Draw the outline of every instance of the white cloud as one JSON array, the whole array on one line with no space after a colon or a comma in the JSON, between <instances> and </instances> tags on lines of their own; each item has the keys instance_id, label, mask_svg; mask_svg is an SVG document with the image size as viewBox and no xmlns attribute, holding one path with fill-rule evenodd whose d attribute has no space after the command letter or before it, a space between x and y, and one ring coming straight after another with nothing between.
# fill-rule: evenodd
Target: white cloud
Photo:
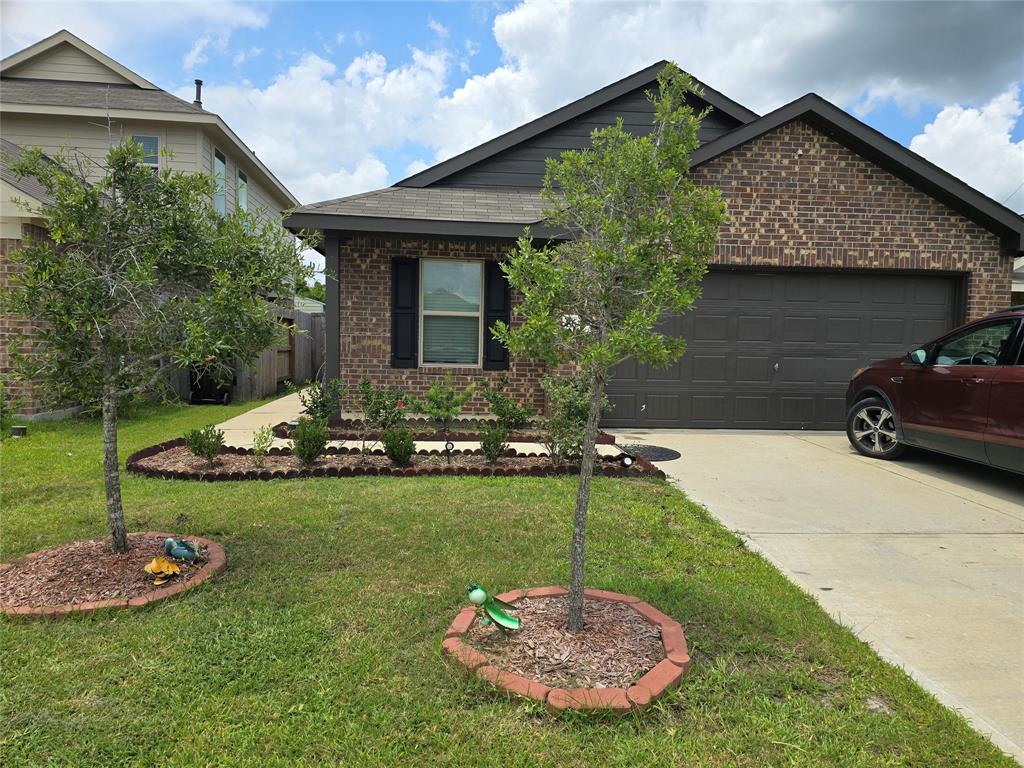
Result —
<instances>
[{"instance_id":1,"label":"white cloud","mask_svg":"<svg viewBox=\"0 0 1024 768\"><path fill-rule=\"evenodd\" d=\"M1024 140L1013 142L1012 132L1024 113L1019 85L1015 85L980 108L966 108L958 104L947 106L910 142L911 149L998 201L1003 201L1018 212L1024 211L1024 194L1019 190L1024 178Z\"/></svg>"},{"instance_id":2,"label":"white cloud","mask_svg":"<svg viewBox=\"0 0 1024 768\"><path fill-rule=\"evenodd\" d=\"M232 61L233 65L237 67L249 60L253 59L261 55L264 49L257 47L251 47L250 49L237 52Z\"/></svg>"},{"instance_id":3,"label":"white cloud","mask_svg":"<svg viewBox=\"0 0 1024 768\"><path fill-rule=\"evenodd\" d=\"M421 159L415 159L406 166L404 173L405 177L411 176L431 166L430 164Z\"/></svg>"},{"instance_id":4,"label":"white cloud","mask_svg":"<svg viewBox=\"0 0 1024 768\"><path fill-rule=\"evenodd\" d=\"M427 26L434 34L443 39L449 37L449 30L440 22L432 18L427 21Z\"/></svg>"},{"instance_id":5,"label":"white cloud","mask_svg":"<svg viewBox=\"0 0 1024 768\"><path fill-rule=\"evenodd\" d=\"M198 65L207 63L208 58L205 52L206 49L212 41L210 34L204 34L197 39L190 50L183 56L182 63L185 70L192 70Z\"/></svg>"}]
</instances>

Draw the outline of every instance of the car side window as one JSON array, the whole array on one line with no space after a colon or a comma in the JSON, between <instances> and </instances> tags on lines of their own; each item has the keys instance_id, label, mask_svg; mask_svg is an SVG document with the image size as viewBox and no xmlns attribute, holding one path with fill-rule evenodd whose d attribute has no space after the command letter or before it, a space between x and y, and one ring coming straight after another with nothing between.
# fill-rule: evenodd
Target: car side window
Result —
<instances>
[{"instance_id":1,"label":"car side window","mask_svg":"<svg viewBox=\"0 0 1024 768\"><path fill-rule=\"evenodd\" d=\"M1015 322L1012 318L973 327L945 339L937 344L933 356L933 364L946 366L959 365L997 365L1012 342Z\"/></svg>"}]
</instances>

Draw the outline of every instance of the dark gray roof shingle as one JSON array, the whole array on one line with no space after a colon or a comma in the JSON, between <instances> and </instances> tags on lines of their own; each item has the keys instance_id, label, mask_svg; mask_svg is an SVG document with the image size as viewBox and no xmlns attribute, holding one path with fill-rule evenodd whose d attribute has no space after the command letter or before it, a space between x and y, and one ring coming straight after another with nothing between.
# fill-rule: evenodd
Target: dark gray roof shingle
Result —
<instances>
[{"instance_id":1,"label":"dark gray roof shingle","mask_svg":"<svg viewBox=\"0 0 1024 768\"><path fill-rule=\"evenodd\" d=\"M5 139L0 139L0 178L26 195L42 203L52 205L55 200L38 181L31 177L22 177L12 172L9 168L9 164L17 161L21 156L21 147L16 144Z\"/></svg>"},{"instance_id":2,"label":"dark gray roof shingle","mask_svg":"<svg viewBox=\"0 0 1024 768\"><path fill-rule=\"evenodd\" d=\"M0 101L10 104L43 105L171 112L205 114L204 110L165 91L140 88L133 85L124 85L5 77L0 80Z\"/></svg>"},{"instance_id":3,"label":"dark gray roof shingle","mask_svg":"<svg viewBox=\"0 0 1024 768\"><path fill-rule=\"evenodd\" d=\"M495 190L472 188L431 187L425 188L391 187L374 191L312 204L296 209L294 214L310 214L469 222L497 223L527 225L541 222L544 218L543 211L548 205L535 190Z\"/></svg>"}]
</instances>

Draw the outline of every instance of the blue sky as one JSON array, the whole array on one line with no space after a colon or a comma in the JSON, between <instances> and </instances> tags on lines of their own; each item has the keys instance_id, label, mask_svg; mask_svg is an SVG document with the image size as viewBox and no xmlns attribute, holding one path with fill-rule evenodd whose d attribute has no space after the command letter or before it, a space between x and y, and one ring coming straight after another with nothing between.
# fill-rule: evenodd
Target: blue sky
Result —
<instances>
[{"instance_id":1,"label":"blue sky","mask_svg":"<svg viewBox=\"0 0 1024 768\"><path fill-rule=\"evenodd\" d=\"M304 203L379 188L663 58L672 58L697 77L757 111L768 111L813 90L1018 211L1024 211L1024 129L1021 87L1024 76L1024 3L766 3L584 2L529 0L502 3L310 2L249 3L232 0L197 2L5 2L2 6L2 42L4 55L64 27L167 89L190 99L195 76L204 79L204 107L221 114Z\"/></svg>"}]
</instances>

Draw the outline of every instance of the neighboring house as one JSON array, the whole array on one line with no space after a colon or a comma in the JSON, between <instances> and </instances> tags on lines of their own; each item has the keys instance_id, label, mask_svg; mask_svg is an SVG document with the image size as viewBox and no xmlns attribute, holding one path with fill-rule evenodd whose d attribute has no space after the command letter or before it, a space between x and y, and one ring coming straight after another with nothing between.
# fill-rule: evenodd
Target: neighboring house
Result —
<instances>
[{"instance_id":1,"label":"neighboring house","mask_svg":"<svg viewBox=\"0 0 1024 768\"><path fill-rule=\"evenodd\" d=\"M140 143L153 167L212 174L219 182L212 204L222 212L238 206L259 215L278 217L282 211L298 206L298 201L219 116L202 108L199 80L195 102L190 103L164 91L69 32L62 31L0 61L0 132L5 156L17 156L20 147L37 146L50 156L66 150L79 152L96 161L102 161L111 145L132 139ZM44 237L43 223L11 201L14 196L35 205L44 201L42 190L31 180L17 178L3 166L0 206L0 255L3 259L0 275L6 280L7 254L19 247L24 237ZM0 375L10 368L7 345L16 332L31 330L27 322L0 316ZM28 399L24 409L31 414L41 407L27 388L20 393ZM264 378L276 385L277 377L273 372ZM295 378L295 371L288 371L282 378Z\"/></svg>"},{"instance_id":2,"label":"neighboring house","mask_svg":"<svg viewBox=\"0 0 1024 768\"><path fill-rule=\"evenodd\" d=\"M1014 260L1023 254L1024 222L1019 216L812 93L761 117L705 85L696 107L710 106L692 162L695 180L719 187L729 209L703 295L693 311L668 323L667 331L680 333L689 341L686 355L672 367L654 371L627 361L619 365L607 391L613 407L605 423L619 427L836 428L844 423L843 394L852 371L866 362L903 353L965 319L978 317L1008 304ZM655 85L661 62L486 143L381 190L305 206L286 219L286 226L322 230L327 270L327 374L353 381L366 377L421 393L431 380L450 370L460 383L508 376L515 394L541 408L540 365L510 357L486 330L498 319L508 320L514 300L496 264L527 225L538 239L560 236L544 223L539 192L546 158L588 144L590 131L622 117L627 129L641 134L651 129L652 111L643 93ZM478 397L469 406L478 412L486 406Z\"/></svg>"}]
</instances>

